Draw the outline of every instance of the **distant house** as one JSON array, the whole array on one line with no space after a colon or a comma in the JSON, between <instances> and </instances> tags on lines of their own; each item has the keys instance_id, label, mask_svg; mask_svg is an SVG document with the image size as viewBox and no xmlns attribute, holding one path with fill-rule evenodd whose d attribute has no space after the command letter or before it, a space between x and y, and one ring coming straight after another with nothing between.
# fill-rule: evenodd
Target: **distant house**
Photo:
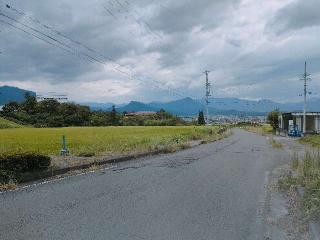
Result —
<instances>
[{"instance_id":1,"label":"distant house","mask_svg":"<svg viewBox=\"0 0 320 240\"><path fill-rule=\"evenodd\" d=\"M288 133L290 129L290 127L296 127L298 131L303 132L303 115L305 115L301 112L288 112L280 114L279 119L279 130L284 133ZM311 134L320 133L320 112L307 112L306 125L306 133Z\"/></svg>"},{"instance_id":2,"label":"distant house","mask_svg":"<svg viewBox=\"0 0 320 240\"><path fill-rule=\"evenodd\" d=\"M126 113L125 115L126 117L135 116L152 116L157 114L156 112L146 111L137 111L139 112Z\"/></svg>"},{"instance_id":3,"label":"distant house","mask_svg":"<svg viewBox=\"0 0 320 240\"><path fill-rule=\"evenodd\" d=\"M68 98L67 95L61 94L52 93L48 93L48 94L39 95L37 94L36 98L38 102L44 101L47 100L55 100L61 103L65 103L68 102Z\"/></svg>"}]
</instances>

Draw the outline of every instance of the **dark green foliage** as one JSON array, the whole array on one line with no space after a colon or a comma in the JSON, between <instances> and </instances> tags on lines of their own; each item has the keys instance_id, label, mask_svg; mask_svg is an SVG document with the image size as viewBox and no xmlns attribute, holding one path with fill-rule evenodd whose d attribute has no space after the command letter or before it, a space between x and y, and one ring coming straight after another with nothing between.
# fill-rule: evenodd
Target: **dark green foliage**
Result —
<instances>
[{"instance_id":1,"label":"dark green foliage","mask_svg":"<svg viewBox=\"0 0 320 240\"><path fill-rule=\"evenodd\" d=\"M3 110L4 113L7 114L13 113L19 111L20 106L19 103L15 102L9 102L9 103L4 105L2 110Z\"/></svg>"},{"instance_id":2,"label":"dark green foliage","mask_svg":"<svg viewBox=\"0 0 320 240\"><path fill-rule=\"evenodd\" d=\"M93 126L106 126L111 125L111 117L106 112L100 111L95 112L91 113L90 118L90 125Z\"/></svg>"},{"instance_id":3,"label":"dark green foliage","mask_svg":"<svg viewBox=\"0 0 320 240\"><path fill-rule=\"evenodd\" d=\"M14 178L13 174L11 172L0 169L0 184L3 183L1 184L6 184L13 180Z\"/></svg>"},{"instance_id":4,"label":"dark green foliage","mask_svg":"<svg viewBox=\"0 0 320 240\"><path fill-rule=\"evenodd\" d=\"M184 121L180 118L169 113L162 109L160 111L152 115L144 115L128 116L124 116L122 123L125 126L173 126L186 125L186 122Z\"/></svg>"},{"instance_id":5,"label":"dark green foliage","mask_svg":"<svg viewBox=\"0 0 320 240\"><path fill-rule=\"evenodd\" d=\"M28 94L26 94L26 100L21 104L14 102L5 105L0 115L7 119L21 124L32 125L39 128L48 127L58 127L81 126L118 126L122 125L129 126L173 126L186 124L183 120L169 113L162 109L154 115L148 115L128 116L125 114L120 114L116 111L116 107L112 105L112 109L110 112L98 111L90 111L89 107L71 103L60 103L55 100L48 100L37 102L35 97Z\"/></svg>"},{"instance_id":6,"label":"dark green foliage","mask_svg":"<svg viewBox=\"0 0 320 240\"><path fill-rule=\"evenodd\" d=\"M23 173L31 172L35 172L47 170L51 163L50 157L38 154L30 153L20 153L18 154L12 154L0 155L0 183L6 183L11 180L15 180L19 181L20 175Z\"/></svg>"},{"instance_id":7,"label":"dark green foliage","mask_svg":"<svg viewBox=\"0 0 320 240\"><path fill-rule=\"evenodd\" d=\"M2 170L18 172L29 172L34 171L45 170L49 167L51 162L50 157L38 154L32 153L18 153L20 154L0 155L0 169Z\"/></svg>"},{"instance_id":8,"label":"dark green foliage","mask_svg":"<svg viewBox=\"0 0 320 240\"><path fill-rule=\"evenodd\" d=\"M110 115L111 120L111 124L114 126L120 125L120 119L119 115L118 115L114 104L112 107L112 109Z\"/></svg>"},{"instance_id":9,"label":"dark green foliage","mask_svg":"<svg viewBox=\"0 0 320 240\"><path fill-rule=\"evenodd\" d=\"M38 102L37 107L38 113L48 113L52 114L57 113L60 105L60 103L54 100L48 100L44 101Z\"/></svg>"},{"instance_id":10,"label":"dark green foliage","mask_svg":"<svg viewBox=\"0 0 320 240\"><path fill-rule=\"evenodd\" d=\"M267 117L267 120L270 125L271 125L274 130L276 130L279 126L279 114L280 114L279 110L275 110L271 112L270 112Z\"/></svg>"},{"instance_id":11,"label":"dark green foliage","mask_svg":"<svg viewBox=\"0 0 320 240\"><path fill-rule=\"evenodd\" d=\"M199 111L198 118L198 124L201 125L205 125L205 120L203 111Z\"/></svg>"},{"instance_id":12,"label":"dark green foliage","mask_svg":"<svg viewBox=\"0 0 320 240\"><path fill-rule=\"evenodd\" d=\"M37 112L37 101L35 96L29 95L31 94L27 92L25 95L25 101L20 105L21 109L22 110L29 114L33 114L33 113Z\"/></svg>"},{"instance_id":13,"label":"dark green foliage","mask_svg":"<svg viewBox=\"0 0 320 240\"><path fill-rule=\"evenodd\" d=\"M28 94L26 94L26 101L20 104L15 102L8 103L4 106L1 115L9 120L29 125L33 125L36 127L56 127L79 126L86 126L90 125L90 120L91 112L89 107L76 104L72 103L60 103L55 100L48 100L37 102L35 97Z\"/></svg>"}]
</instances>

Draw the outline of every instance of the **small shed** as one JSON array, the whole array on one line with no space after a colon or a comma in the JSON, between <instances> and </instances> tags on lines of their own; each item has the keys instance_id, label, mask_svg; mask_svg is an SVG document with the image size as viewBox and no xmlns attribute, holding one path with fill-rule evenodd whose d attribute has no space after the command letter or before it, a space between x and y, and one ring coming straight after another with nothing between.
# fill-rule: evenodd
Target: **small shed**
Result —
<instances>
[{"instance_id":1,"label":"small shed","mask_svg":"<svg viewBox=\"0 0 320 240\"><path fill-rule=\"evenodd\" d=\"M288 112L280 114L279 119L279 131L281 132L288 133L290 126L296 126L299 131L303 133L303 119L304 113L302 112ZM306 133L309 134L313 134L320 133L320 112L307 112L306 115L307 116L306 121Z\"/></svg>"}]
</instances>

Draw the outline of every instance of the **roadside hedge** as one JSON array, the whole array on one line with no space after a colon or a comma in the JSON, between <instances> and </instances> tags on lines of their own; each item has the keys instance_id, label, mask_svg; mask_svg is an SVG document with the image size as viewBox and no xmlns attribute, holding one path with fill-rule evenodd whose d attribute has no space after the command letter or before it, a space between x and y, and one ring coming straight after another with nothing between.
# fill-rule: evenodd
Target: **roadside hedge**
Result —
<instances>
[{"instance_id":1,"label":"roadside hedge","mask_svg":"<svg viewBox=\"0 0 320 240\"><path fill-rule=\"evenodd\" d=\"M15 179L11 172L2 170L0 168L0 184L3 183L8 183L13 180Z\"/></svg>"},{"instance_id":2,"label":"roadside hedge","mask_svg":"<svg viewBox=\"0 0 320 240\"><path fill-rule=\"evenodd\" d=\"M14 180L19 181L20 177L22 173L33 172L37 172L47 170L51 164L51 159L47 156L34 153L21 153L17 154L6 154L0 155L0 181L5 183L11 181L9 180Z\"/></svg>"}]
</instances>

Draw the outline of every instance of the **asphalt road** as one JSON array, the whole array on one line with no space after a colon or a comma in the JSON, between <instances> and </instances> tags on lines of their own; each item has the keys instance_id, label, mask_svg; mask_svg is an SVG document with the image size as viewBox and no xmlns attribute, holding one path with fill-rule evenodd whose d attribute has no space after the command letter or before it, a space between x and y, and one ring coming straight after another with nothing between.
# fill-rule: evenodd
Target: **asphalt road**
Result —
<instances>
[{"instance_id":1,"label":"asphalt road","mask_svg":"<svg viewBox=\"0 0 320 240\"><path fill-rule=\"evenodd\" d=\"M7 193L0 194L0 240L31 239L78 239L137 240L141 239L164 240L237 240L264 239L265 229L264 217L266 205L268 172L287 161L287 153L272 149L265 137L239 130L235 130L232 136L224 140L176 153L142 159L121 164L115 168L73 177Z\"/></svg>"}]
</instances>

